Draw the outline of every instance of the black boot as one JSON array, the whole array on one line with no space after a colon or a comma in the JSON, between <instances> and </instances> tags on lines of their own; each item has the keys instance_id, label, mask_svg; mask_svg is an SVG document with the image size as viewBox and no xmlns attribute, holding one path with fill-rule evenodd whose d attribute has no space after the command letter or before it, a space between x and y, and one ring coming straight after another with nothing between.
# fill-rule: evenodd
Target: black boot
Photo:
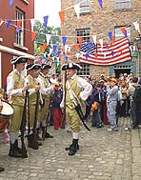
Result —
<instances>
[{"instance_id":1,"label":"black boot","mask_svg":"<svg viewBox=\"0 0 141 180\"><path fill-rule=\"evenodd\" d=\"M2 167L0 167L0 172L3 172L5 169Z\"/></svg>"},{"instance_id":2,"label":"black boot","mask_svg":"<svg viewBox=\"0 0 141 180\"><path fill-rule=\"evenodd\" d=\"M39 135L40 131L40 128L37 128L36 130L36 134L37 140L41 141L42 140Z\"/></svg>"},{"instance_id":3,"label":"black boot","mask_svg":"<svg viewBox=\"0 0 141 180\"><path fill-rule=\"evenodd\" d=\"M68 155L70 156L74 155L77 151L78 143L78 139L73 139L72 145L70 146Z\"/></svg>"},{"instance_id":4,"label":"black boot","mask_svg":"<svg viewBox=\"0 0 141 180\"><path fill-rule=\"evenodd\" d=\"M38 149L39 145L38 146L37 138L33 136L35 135L33 134L29 134L31 135L28 135L27 139L28 137L28 147L32 148L33 149Z\"/></svg>"},{"instance_id":5,"label":"black boot","mask_svg":"<svg viewBox=\"0 0 141 180\"><path fill-rule=\"evenodd\" d=\"M23 157L22 156L22 154L18 152L17 147L16 149L15 144L11 144L10 142L10 145L9 156L19 158Z\"/></svg>"},{"instance_id":6,"label":"black boot","mask_svg":"<svg viewBox=\"0 0 141 180\"><path fill-rule=\"evenodd\" d=\"M14 145L17 150L21 155L22 153L22 149L18 147L18 139L16 139Z\"/></svg>"},{"instance_id":7,"label":"black boot","mask_svg":"<svg viewBox=\"0 0 141 180\"><path fill-rule=\"evenodd\" d=\"M45 138L52 138L54 137L47 132L47 127L42 127L42 139L45 140Z\"/></svg>"}]
</instances>

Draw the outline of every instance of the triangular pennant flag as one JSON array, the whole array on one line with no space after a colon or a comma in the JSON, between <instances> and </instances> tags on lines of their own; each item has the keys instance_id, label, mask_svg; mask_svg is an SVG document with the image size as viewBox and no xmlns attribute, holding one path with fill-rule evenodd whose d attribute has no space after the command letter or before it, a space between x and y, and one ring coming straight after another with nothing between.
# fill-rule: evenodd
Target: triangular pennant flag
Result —
<instances>
[{"instance_id":1,"label":"triangular pennant flag","mask_svg":"<svg viewBox=\"0 0 141 180\"><path fill-rule=\"evenodd\" d=\"M31 39L33 42L37 34L37 32L33 32L35 31L31 32Z\"/></svg>"},{"instance_id":2,"label":"triangular pennant flag","mask_svg":"<svg viewBox=\"0 0 141 180\"><path fill-rule=\"evenodd\" d=\"M110 40L111 42L112 40L112 32L108 32L108 36Z\"/></svg>"},{"instance_id":3,"label":"triangular pennant flag","mask_svg":"<svg viewBox=\"0 0 141 180\"><path fill-rule=\"evenodd\" d=\"M18 20L17 24L16 31L21 27L22 21L23 20Z\"/></svg>"},{"instance_id":4,"label":"triangular pennant flag","mask_svg":"<svg viewBox=\"0 0 141 180\"><path fill-rule=\"evenodd\" d=\"M140 33L139 23L136 21L134 22L133 23L134 27L135 25L135 30L139 32Z\"/></svg>"},{"instance_id":5,"label":"triangular pennant flag","mask_svg":"<svg viewBox=\"0 0 141 180\"><path fill-rule=\"evenodd\" d=\"M45 51L47 47L47 43L45 43L42 45L44 50Z\"/></svg>"},{"instance_id":6,"label":"triangular pennant flag","mask_svg":"<svg viewBox=\"0 0 141 180\"><path fill-rule=\"evenodd\" d=\"M64 36L62 38L63 46L65 46L67 38L68 37Z\"/></svg>"},{"instance_id":7,"label":"triangular pennant flag","mask_svg":"<svg viewBox=\"0 0 141 180\"><path fill-rule=\"evenodd\" d=\"M74 8L76 14L78 19L79 19L80 15L80 3L79 3L75 5Z\"/></svg>"},{"instance_id":8,"label":"triangular pennant flag","mask_svg":"<svg viewBox=\"0 0 141 180\"><path fill-rule=\"evenodd\" d=\"M61 51L59 49L58 54L59 57L61 55Z\"/></svg>"},{"instance_id":9,"label":"triangular pennant flag","mask_svg":"<svg viewBox=\"0 0 141 180\"><path fill-rule=\"evenodd\" d=\"M83 40L82 36L78 36L77 39L79 43L80 46Z\"/></svg>"},{"instance_id":10,"label":"triangular pennant flag","mask_svg":"<svg viewBox=\"0 0 141 180\"><path fill-rule=\"evenodd\" d=\"M127 30L125 30L125 36L127 39Z\"/></svg>"},{"instance_id":11,"label":"triangular pennant flag","mask_svg":"<svg viewBox=\"0 0 141 180\"><path fill-rule=\"evenodd\" d=\"M51 39L51 35L50 34L46 34L47 45L49 45L50 39Z\"/></svg>"},{"instance_id":12,"label":"triangular pennant flag","mask_svg":"<svg viewBox=\"0 0 141 180\"><path fill-rule=\"evenodd\" d=\"M56 53L57 47L57 45L55 43L53 46L53 52Z\"/></svg>"},{"instance_id":13,"label":"triangular pennant flag","mask_svg":"<svg viewBox=\"0 0 141 180\"><path fill-rule=\"evenodd\" d=\"M96 45L96 37L97 39L96 35L93 35L92 38L95 45Z\"/></svg>"},{"instance_id":14,"label":"triangular pennant flag","mask_svg":"<svg viewBox=\"0 0 141 180\"><path fill-rule=\"evenodd\" d=\"M102 0L98 0L99 5L102 9L102 2L103 4Z\"/></svg>"},{"instance_id":15,"label":"triangular pennant flag","mask_svg":"<svg viewBox=\"0 0 141 180\"><path fill-rule=\"evenodd\" d=\"M88 51L89 49L90 51L92 46L91 42L87 42Z\"/></svg>"},{"instance_id":16,"label":"triangular pennant flag","mask_svg":"<svg viewBox=\"0 0 141 180\"><path fill-rule=\"evenodd\" d=\"M0 17L0 25L1 27L4 22Z\"/></svg>"},{"instance_id":17,"label":"triangular pennant flag","mask_svg":"<svg viewBox=\"0 0 141 180\"><path fill-rule=\"evenodd\" d=\"M120 28L121 32L125 35L125 29L126 31L125 27L121 27L123 28Z\"/></svg>"},{"instance_id":18,"label":"triangular pennant flag","mask_svg":"<svg viewBox=\"0 0 141 180\"><path fill-rule=\"evenodd\" d=\"M64 26L64 11L60 11L59 14L62 26L63 24Z\"/></svg>"},{"instance_id":19,"label":"triangular pennant flag","mask_svg":"<svg viewBox=\"0 0 141 180\"><path fill-rule=\"evenodd\" d=\"M13 0L9 0L9 7L12 7L13 3Z\"/></svg>"},{"instance_id":20,"label":"triangular pennant flag","mask_svg":"<svg viewBox=\"0 0 141 180\"><path fill-rule=\"evenodd\" d=\"M115 35L113 35L112 38L112 43L116 42L115 41Z\"/></svg>"},{"instance_id":21,"label":"triangular pennant flag","mask_svg":"<svg viewBox=\"0 0 141 180\"><path fill-rule=\"evenodd\" d=\"M74 47L76 53L79 49L79 44L75 44Z\"/></svg>"},{"instance_id":22,"label":"triangular pennant flag","mask_svg":"<svg viewBox=\"0 0 141 180\"><path fill-rule=\"evenodd\" d=\"M44 21L44 25L47 30L47 28L48 20L49 16L45 16L43 17Z\"/></svg>"},{"instance_id":23,"label":"triangular pennant flag","mask_svg":"<svg viewBox=\"0 0 141 180\"><path fill-rule=\"evenodd\" d=\"M7 30L11 24L12 20L8 20L6 27Z\"/></svg>"},{"instance_id":24,"label":"triangular pennant flag","mask_svg":"<svg viewBox=\"0 0 141 180\"><path fill-rule=\"evenodd\" d=\"M34 31L35 19L30 19L31 27L31 31L33 32Z\"/></svg>"},{"instance_id":25,"label":"triangular pennant flag","mask_svg":"<svg viewBox=\"0 0 141 180\"><path fill-rule=\"evenodd\" d=\"M19 29L16 29L16 33L19 33L21 29L21 27L17 28Z\"/></svg>"},{"instance_id":26,"label":"triangular pennant flag","mask_svg":"<svg viewBox=\"0 0 141 180\"><path fill-rule=\"evenodd\" d=\"M99 42L102 49L103 49L103 39L99 39Z\"/></svg>"}]
</instances>

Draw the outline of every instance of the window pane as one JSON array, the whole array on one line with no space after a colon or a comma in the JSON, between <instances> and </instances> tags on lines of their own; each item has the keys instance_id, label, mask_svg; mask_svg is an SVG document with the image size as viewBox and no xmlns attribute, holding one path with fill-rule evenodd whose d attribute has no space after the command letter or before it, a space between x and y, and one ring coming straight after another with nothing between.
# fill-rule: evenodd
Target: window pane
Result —
<instances>
[{"instance_id":1,"label":"window pane","mask_svg":"<svg viewBox=\"0 0 141 180\"><path fill-rule=\"evenodd\" d=\"M114 9L127 9L132 7L131 2L131 0L114 0Z\"/></svg>"}]
</instances>

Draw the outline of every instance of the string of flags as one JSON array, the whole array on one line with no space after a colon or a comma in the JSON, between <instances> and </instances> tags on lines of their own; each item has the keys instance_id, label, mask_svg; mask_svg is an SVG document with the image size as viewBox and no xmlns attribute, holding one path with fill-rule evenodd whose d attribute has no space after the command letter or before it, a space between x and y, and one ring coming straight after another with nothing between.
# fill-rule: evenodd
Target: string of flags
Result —
<instances>
[{"instance_id":1,"label":"string of flags","mask_svg":"<svg viewBox=\"0 0 141 180\"><path fill-rule=\"evenodd\" d=\"M35 19L22 19L14 20L8 19L2 20L4 19L0 18L0 26L2 26L5 22L6 24L6 29L8 29L12 24L13 26L12 22L16 22L15 27L15 29L17 33L21 30L23 21L30 21L31 25L31 30L29 30L31 33L31 39L33 42L37 34L38 33L34 31L35 21ZM83 41L83 37L78 37L77 39L79 43L80 44L70 45L71 46L66 45L67 39L70 36L61 36L62 40L63 47L61 50L66 59L67 59L67 55L69 55L71 47L72 49L73 47L77 55L77 53ZM77 4L68 8L63 11L60 11L59 13L61 24L64 25L65 21L64 16L65 18L65 11L71 8L74 8L76 14L78 19L79 19L80 13L80 6L82 2L83 4L86 0L82 1L81 1ZM40 50L40 52L44 52L52 36L55 36L50 34L45 34L47 43L42 44L39 48ZM115 36L112 32L108 32L107 34L109 38L111 44L115 42ZM135 28L135 29L140 35L140 29L139 24L136 20L133 24ZM58 49L58 53L57 51L57 45L53 45L53 52L58 56L62 55L61 54L61 53ZM43 17L45 29L47 29L49 15ZM127 31L125 27L123 27L120 29L123 34L126 39L127 37ZM99 43L101 47L101 51L103 49L104 43L103 39L99 39ZM94 45L95 44L97 44L97 35L93 35L92 37ZM100 8L103 8L103 1L101 0L97 0L98 4L99 4ZM9 0L9 7L11 8L13 5L14 0ZM88 46L90 49L91 47L88 41L87 47ZM113 54L114 55L112 51L111 54ZM87 55L88 57L88 54Z\"/></svg>"}]
</instances>

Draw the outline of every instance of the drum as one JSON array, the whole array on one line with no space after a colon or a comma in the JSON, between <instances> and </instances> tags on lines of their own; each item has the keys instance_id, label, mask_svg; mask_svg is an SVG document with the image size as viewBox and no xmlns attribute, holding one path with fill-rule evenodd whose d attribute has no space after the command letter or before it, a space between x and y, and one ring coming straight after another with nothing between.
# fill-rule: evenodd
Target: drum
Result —
<instances>
[{"instance_id":1,"label":"drum","mask_svg":"<svg viewBox=\"0 0 141 180\"><path fill-rule=\"evenodd\" d=\"M4 101L2 101L3 108L2 109L0 113L0 118L3 119L8 119L13 115L14 111L13 107L8 103Z\"/></svg>"},{"instance_id":2,"label":"drum","mask_svg":"<svg viewBox=\"0 0 141 180\"><path fill-rule=\"evenodd\" d=\"M13 115L14 111L13 107L8 103L4 101L2 101L2 106L3 104L2 110L0 112L0 132L3 132L6 128L9 122L10 117Z\"/></svg>"}]
</instances>

